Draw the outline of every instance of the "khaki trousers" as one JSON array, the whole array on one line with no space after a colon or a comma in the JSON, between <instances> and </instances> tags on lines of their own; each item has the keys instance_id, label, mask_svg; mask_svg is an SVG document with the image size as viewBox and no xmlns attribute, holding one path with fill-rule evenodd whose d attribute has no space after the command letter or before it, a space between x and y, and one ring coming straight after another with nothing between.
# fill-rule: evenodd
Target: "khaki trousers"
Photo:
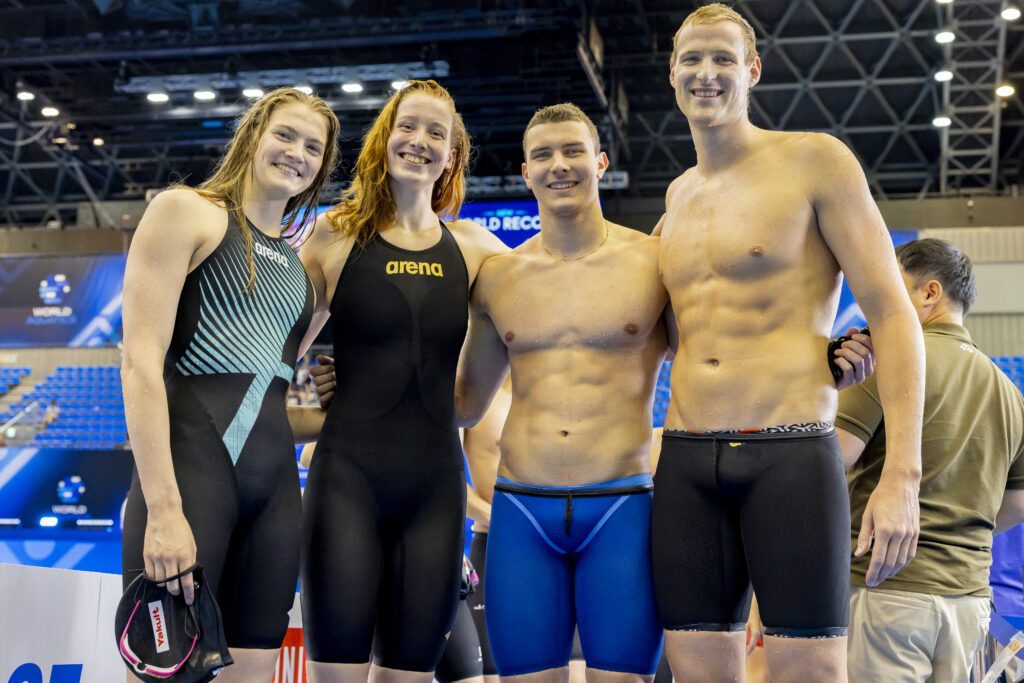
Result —
<instances>
[{"instance_id":1,"label":"khaki trousers","mask_svg":"<svg viewBox=\"0 0 1024 683\"><path fill-rule=\"evenodd\" d=\"M987 598L968 596L942 596L896 590L853 588L851 592L850 624L848 638L848 669L850 683L968 683L974 659L987 634L990 617L990 604Z\"/></svg>"}]
</instances>

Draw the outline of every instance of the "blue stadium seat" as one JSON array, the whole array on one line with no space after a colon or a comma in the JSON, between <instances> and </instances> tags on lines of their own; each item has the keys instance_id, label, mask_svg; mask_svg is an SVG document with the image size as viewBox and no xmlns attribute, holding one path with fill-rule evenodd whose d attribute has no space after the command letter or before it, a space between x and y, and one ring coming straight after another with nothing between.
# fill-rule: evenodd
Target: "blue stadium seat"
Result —
<instances>
[{"instance_id":1,"label":"blue stadium seat","mask_svg":"<svg viewBox=\"0 0 1024 683\"><path fill-rule=\"evenodd\" d=\"M3 419L9 419L36 399L45 403L55 399L61 410L60 417L46 430L38 435L34 442L56 448L104 449L118 447L127 440L119 366L76 366L62 365L56 367L35 390L11 407ZM30 373L30 368L18 368L14 373L11 368L0 368L0 387L19 383L21 377Z\"/></svg>"}]
</instances>

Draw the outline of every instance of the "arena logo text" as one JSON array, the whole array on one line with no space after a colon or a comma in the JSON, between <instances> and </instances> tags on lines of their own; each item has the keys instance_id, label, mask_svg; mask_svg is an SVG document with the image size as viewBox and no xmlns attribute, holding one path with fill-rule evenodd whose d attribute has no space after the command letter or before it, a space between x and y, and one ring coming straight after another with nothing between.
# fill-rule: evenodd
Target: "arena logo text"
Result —
<instances>
[{"instance_id":1,"label":"arena logo text","mask_svg":"<svg viewBox=\"0 0 1024 683\"><path fill-rule=\"evenodd\" d=\"M388 261L385 269L387 274L391 275L396 274L425 275L429 276L444 277L442 265L438 263L424 263L413 261Z\"/></svg>"}]
</instances>

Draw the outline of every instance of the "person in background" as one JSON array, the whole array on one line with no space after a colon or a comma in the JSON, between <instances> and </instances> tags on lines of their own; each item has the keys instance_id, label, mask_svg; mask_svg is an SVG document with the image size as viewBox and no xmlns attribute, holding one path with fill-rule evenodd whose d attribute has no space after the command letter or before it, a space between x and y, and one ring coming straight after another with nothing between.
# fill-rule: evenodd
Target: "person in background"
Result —
<instances>
[{"instance_id":1,"label":"person in background","mask_svg":"<svg viewBox=\"0 0 1024 683\"><path fill-rule=\"evenodd\" d=\"M918 239L895 249L902 277L925 335L926 373L922 436L921 531L916 558L899 573L874 586L866 582L868 557L854 557L851 569L852 590L848 664L850 680L893 683L968 680L973 662L988 630L992 591L989 585L992 537L1024 522L1024 399L1018 389L975 344L963 323L977 295L971 260L951 243L936 239ZM860 547L866 545L865 530L857 531L868 500L889 460L884 421L875 377L841 392L837 424L844 465L848 468L853 541ZM1019 559L1015 581L1020 581Z\"/></svg>"},{"instance_id":2,"label":"person in background","mask_svg":"<svg viewBox=\"0 0 1024 683\"><path fill-rule=\"evenodd\" d=\"M60 408L55 400L50 400L45 410L43 418L44 426L48 427L60 417Z\"/></svg>"}]
</instances>

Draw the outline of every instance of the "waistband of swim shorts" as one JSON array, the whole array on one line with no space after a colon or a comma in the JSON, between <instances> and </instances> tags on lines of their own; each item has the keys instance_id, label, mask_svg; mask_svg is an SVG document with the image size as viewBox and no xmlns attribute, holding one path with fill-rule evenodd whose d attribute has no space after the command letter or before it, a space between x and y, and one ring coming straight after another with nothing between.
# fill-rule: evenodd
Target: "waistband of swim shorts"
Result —
<instances>
[{"instance_id":1,"label":"waistband of swim shorts","mask_svg":"<svg viewBox=\"0 0 1024 683\"><path fill-rule=\"evenodd\" d=\"M576 497L618 495L648 491L653 490L653 479L651 473L642 473L608 481L589 484L570 486L543 486L518 482L502 477L498 477L494 489L514 493L537 496L558 497Z\"/></svg>"},{"instance_id":2,"label":"waistband of swim shorts","mask_svg":"<svg viewBox=\"0 0 1024 683\"><path fill-rule=\"evenodd\" d=\"M701 431L681 430L663 430L663 440L684 440L707 441L723 440L736 441L786 440L830 437L836 432L833 423L821 422L790 424L754 429Z\"/></svg>"}]
</instances>

